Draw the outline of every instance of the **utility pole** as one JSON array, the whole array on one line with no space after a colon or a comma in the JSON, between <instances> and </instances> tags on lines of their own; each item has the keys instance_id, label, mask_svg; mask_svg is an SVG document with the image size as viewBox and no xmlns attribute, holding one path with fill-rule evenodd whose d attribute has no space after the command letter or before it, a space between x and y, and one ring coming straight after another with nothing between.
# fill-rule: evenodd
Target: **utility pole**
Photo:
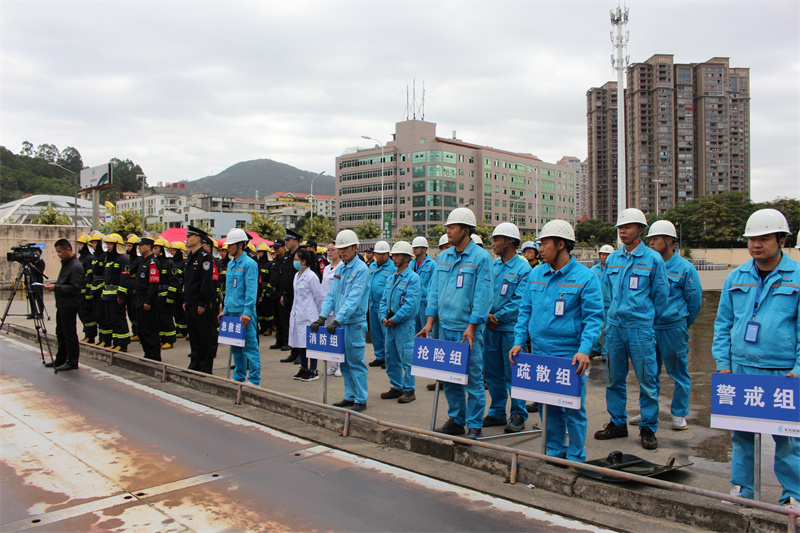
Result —
<instances>
[{"instance_id":1,"label":"utility pole","mask_svg":"<svg viewBox=\"0 0 800 533\"><path fill-rule=\"evenodd\" d=\"M627 206L626 180L625 119L625 101L624 72L629 62L629 58L626 54L629 33L625 28L628 22L629 8L618 5L615 9L610 11L611 22L616 31L611 31L611 39L615 53L611 55L612 66L617 74L617 145L618 213L623 211Z\"/></svg>"}]
</instances>

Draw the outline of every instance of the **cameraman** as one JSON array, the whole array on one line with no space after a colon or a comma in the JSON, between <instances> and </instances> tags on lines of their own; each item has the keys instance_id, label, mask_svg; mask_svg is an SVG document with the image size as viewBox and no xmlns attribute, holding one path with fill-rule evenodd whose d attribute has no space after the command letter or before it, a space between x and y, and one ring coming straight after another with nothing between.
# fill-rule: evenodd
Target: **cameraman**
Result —
<instances>
[{"instance_id":1,"label":"cameraman","mask_svg":"<svg viewBox=\"0 0 800 533\"><path fill-rule=\"evenodd\" d=\"M38 259L31 264L31 279L32 283L43 283L45 277L44 273L45 269L45 261L41 258L42 254L42 248L36 247L35 249ZM28 318L34 318L34 315L44 315L43 287L40 285L34 285L33 290L34 298L30 298L31 312Z\"/></svg>"},{"instance_id":2,"label":"cameraman","mask_svg":"<svg viewBox=\"0 0 800 533\"><path fill-rule=\"evenodd\" d=\"M62 265L55 284L45 284L44 289L54 293L56 302L56 333L58 345L55 361L45 363L46 368L55 366L57 371L73 370L78 368L79 346L77 334L76 321L81 296L80 292L84 277L84 270L82 264L74 255L70 241L66 239L59 239L55 244L55 250L61 260Z\"/></svg>"}]
</instances>

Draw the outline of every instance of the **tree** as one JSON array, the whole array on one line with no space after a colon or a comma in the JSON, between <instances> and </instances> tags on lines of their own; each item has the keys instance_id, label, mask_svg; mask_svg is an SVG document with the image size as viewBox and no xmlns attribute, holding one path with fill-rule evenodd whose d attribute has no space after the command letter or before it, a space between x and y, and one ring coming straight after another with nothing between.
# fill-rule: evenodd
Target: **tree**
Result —
<instances>
[{"instance_id":1,"label":"tree","mask_svg":"<svg viewBox=\"0 0 800 533\"><path fill-rule=\"evenodd\" d=\"M29 157L33 157L34 155L33 148L33 144L25 140L22 144L22 148L19 155L21 155Z\"/></svg>"},{"instance_id":2,"label":"tree","mask_svg":"<svg viewBox=\"0 0 800 533\"><path fill-rule=\"evenodd\" d=\"M41 159L48 162L56 162L60 156L60 153L58 149L55 145L45 143L38 146L35 153L35 157Z\"/></svg>"},{"instance_id":3,"label":"tree","mask_svg":"<svg viewBox=\"0 0 800 533\"><path fill-rule=\"evenodd\" d=\"M597 219L591 219L577 223L575 227L576 239L578 243L585 243L591 246L601 246L605 244L612 244L616 242L617 238L617 233L615 225L609 222L604 222Z\"/></svg>"},{"instance_id":4,"label":"tree","mask_svg":"<svg viewBox=\"0 0 800 533\"><path fill-rule=\"evenodd\" d=\"M417 235L417 230L410 226L406 224L398 229L397 235L399 239L411 242Z\"/></svg>"},{"instance_id":5,"label":"tree","mask_svg":"<svg viewBox=\"0 0 800 533\"><path fill-rule=\"evenodd\" d=\"M480 236L483 242L488 245L492 242L492 238L493 228L486 225L482 220L475 229L475 233Z\"/></svg>"},{"instance_id":6,"label":"tree","mask_svg":"<svg viewBox=\"0 0 800 533\"><path fill-rule=\"evenodd\" d=\"M33 224L50 225L69 225L73 223L71 218L65 214L51 206L45 206L47 207L42 207L37 215L32 221Z\"/></svg>"},{"instance_id":7,"label":"tree","mask_svg":"<svg viewBox=\"0 0 800 533\"><path fill-rule=\"evenodd\" d=\"M304 215L298 219L294 226L294 230L299 234L304 235L304 227L306 223L310 220L311 216L310 211L306 211Z\"/></svg>"},{"instance_id":8,"label":"tree","mask_svg":"<svg viewBox=\"0 0 800 533\"><path fill-rule=\"evenodd\" d=\"M428 229L428 237L438 243L438 241L442 235L446 233L446 227L440 224L439 225L433 226Z\"/></svg>"},{"instance_id":9,"label":"tree","mask_svg":"<svg viewBox=\"0 0 800 533\"><path fill-rule=\"evenodd\" d=\"M244 230L253 231L263 238L270 240L281 238L285 235L285 228L279 224L276 217L268 215L264 215L256 213L251 213L251 222L245 225Z\"/></svg>"},{"instance_id":10,"label":"tree","mask_svg":"<svg viewBox=\"0 0 800 533\"><path fill-rule=\"evenodd\" d=\"M320 216L315 216L312 218L307 219L303 226L302 232L301 234L305 240L313 240L321 245L331 241L335 235L335 228L333 222L326 217Z\"/></svg>"},{"instance_id":11,"label":"tree","mask_svg":"<svg viewBox=\"0 0 800 533\"><path fill-rule=\"evenodd\" d=\"M157 235L162 233L168 229L166 224L160 221L151 222L147 223L147 231L149 235Z\"/></svg>"},{"instance_id":12,"label":"tree","mask_svg":"<svg viewBox=\"0 0 800 533\"><path fill-rule=\"evenodd\" d=\"M366 219L362 224L355 228L355 232L359 239L366 239L364 240L374 239L378 238L381 234L381 228L370 220Z\"/></svg>"},{"instance_id":13,"label":"tree","mask_svg":"<svg viewBox=\"0 0 800 533\"><path fill-rule=\"evenodd\" d=\"M674 223L685 244L695 247L746 247L746 240L742 236L747 219L758 207L741 193L733 192L694 199L665 212L663 218Z\"/></svg>"},{"instance_id":14,"label":"tree","mask_svg":"<svg viewBox=\"0 0 800 533\"><path fill-rule=\"evenodd\" d=\"M141 235L141 213L132 210L121 211L115 212L111 221L102 225L101 231L106 234L113 233L117 233L125 240L129 234Z\"/></svg>"},{"instance_id":15,"label":"tree","mask_svg":"<svg viewBox=\"0 0 800 533\"><path fill-rule=\"evenodd\" d=\"M800 200L786 197L779 197L770 202L764 202L755 206L756 209L770 208L775 209L783 213L787 220L790 229L792 229L792 235L789 235L786 240L786 247L795 247L798 241L798 232L800 232Z\"/></svg>"},{"instance_id":16,"label":"tree","mask_svg":"<svg viewBox=\"0 0 800 533\"><path fill-rule=\"evenodd\" d=\"M78 150L72 147L66 147L60 154L56 162L60 165L69 170L78 173L84 168L82 158Z\"/></svg>"}]
</instances>

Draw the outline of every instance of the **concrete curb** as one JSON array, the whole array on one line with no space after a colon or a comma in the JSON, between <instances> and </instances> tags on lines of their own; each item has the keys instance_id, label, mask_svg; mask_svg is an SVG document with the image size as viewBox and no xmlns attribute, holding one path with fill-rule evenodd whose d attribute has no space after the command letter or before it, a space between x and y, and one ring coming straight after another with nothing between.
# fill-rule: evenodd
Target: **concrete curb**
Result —
<instances>
[{"instance_id":1,"label":"concrete curb","mask_svg":"<svg viewBox=\"0 0 800 533\"><path fill-rule=\"evenodd\" d=\"M671 522L711 531L746 531L787 532L787 518L777 513L725 504L712 498L629 482L606 483L583 476L576 470L559 467L531 457L519 456L516 484L529 485L551 493ZM295 402L281 394L263 389L244 387L223 378L200 374L171 366L151 361L135 356L81 343L81 356L192 390L246 405L340 434L345 428L343 410L310 402ZM347 436L380 446L452 463L509 480L512 459L507 452L467 445L401 428L392 427L357 416L351 416ZM30 340L36 341L36 331L6 323L6 332ZM470 487L492 495L492 487Z\"/></svg>"}]
</instances>

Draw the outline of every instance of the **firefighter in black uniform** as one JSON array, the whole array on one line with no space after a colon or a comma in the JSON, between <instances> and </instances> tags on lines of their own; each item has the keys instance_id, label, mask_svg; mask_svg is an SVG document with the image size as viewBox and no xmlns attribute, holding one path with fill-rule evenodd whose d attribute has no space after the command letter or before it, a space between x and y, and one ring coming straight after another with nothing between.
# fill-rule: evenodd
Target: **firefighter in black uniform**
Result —
<instances>
[{"instance_id":1,"label":"firefighter in black uniform","mask_svg":"<svg viewBox=\"0 0 800 533\"><path fill-rule=\"evenodd\" d=\"M259 270L259 289L257 302L257 310L260 334L267 336L270 335L272 331L273 314L272 301L268 296L270 287L269 282L272 263L269 257L268 250L269 248L266 243L260 243L257 248L257 254L258 258L257 262Z\"/></svg>"},{"instance_id":2,"label":"firefighter in black uniform","mask_svg":"<svg viewBox=\"0 0 800 533\"><path fill-rule=\"evenodd\" d=\"M112 336L113 332L107 315L104 311L102 297L102 292L104 284L104 265L106 254L103 247L104 234L95 231L90 238L90 242L94 250L94 257L92 263L92 278L91 289L94 314L98 330L98 338L96 345L102 347L112 347L112 343L106 344L103 339Z\"/></svg>"},{"instance_id":3,"label":"firefighter in black uniform","mask_svg":"<svg viewBox=\"0 0 800 533\"><path fill-rule=\"evenodd\" d=\"M114 350L126 352L131 337L126 316L127 290L129 283L130 274L128 257L125 253L124 243L120 235L113 233L104 238L107 248L104 269L104 285L102 293L103 308L110 322L112 333L112 339L104 338L106 346L112 345Z\"/></svg>"},{"instance_id":4,"label":"firefighter in black uniform","mask_svg":"<svg viewBox=\"0 0 800 533\"><path fill-rule=\"evenodd\" d=\"M166 251L169 245L168 241L162 237L158 237L155 241L154 252L157 257L161 270L160 274L159 297L158 301L159 309L160 331L161 348L165 350L172 348L176 340L176 332L174 320L174 308L175 296L177 292L177 284L173 277L174 265L172 259L167 256Z\"/></svg>"},{"instance_id":5,"label":"firefighter in black uniform","mask_svg":"<svg viewBox=\"0 0 800 533\"><path fill-rule=\"evenodd\" d=\"M136 234L128 234L126 241L126 248L129 261L130 275L130 282L128 288L128 294L127 311L131 329L131 342L138 342L137 314L134 301L135 280L139 266L142 262L142 258L137 251L137 247L141 239Z\"/></svg>"},{"instance_id":6,"label":"firefighter in black uniform","mask_svg":"<svg viewBox=\"0 0 800 533\"><path fill-rule=\"evenodd\" d=\"M186 324L185 313L183 310L183 278L186 261L185 255L186 247L184 243L180 241L175 241L170 244L170 251L173 255L172 259L174 266L173 273L173 278L177 287L175 297L175 302L173 307L176 332L176 338L185 338L187 329Z\"/></svg>"},{"instance_id":7,"label":"firefighter in black uniform","mask_svg":"<svg viewBox=\"0 0 800 533\"><path fill-rule=\"evenodd\" d=\"M85 274L83 283L81 287L80 301L78 314L83 325L84 337L81 342L94 343L97 335L97 323L95 319L92 286L93 281L92 274L92 265L94 258L89 245L89 235L83 234L78 238L79 248L78 257L84 269Z\"/></svg>"},{"instance_id":8,"label":"firefighter in black uniform","mask_svg":"<svg viewBox=\"0 0 800 533\"><path fill-rule=\"evenodd\" d=\"M210 239L205 231L192 226L188 226L187 239L188 257L184 277L184 308L186 312L187 325L191 350L191 362L188 368L194 370L212 374L213 364L213 351L217 341L216 318L211 310L216 296L215 283L213 279L214 269L213 257L203 249L202 244L203 239Z\"/></svg>"},{"instance_id":9,"label":"firefighter in black uniform","mask_svg":"<svg viewBox=\"0 0 800 533\"><path fill-rule=\"evenodd\" d=\"M139 247L142 254L142 261L134 281L135 293L135 306L137 313L137 322L139 329L139 339L142 346L145 358L154 360L161 361L161 349L159 329L160 328L158 298L161 268L153 251L154 239L145 237L140 240Z\"/></svg>"}]
</instances>

